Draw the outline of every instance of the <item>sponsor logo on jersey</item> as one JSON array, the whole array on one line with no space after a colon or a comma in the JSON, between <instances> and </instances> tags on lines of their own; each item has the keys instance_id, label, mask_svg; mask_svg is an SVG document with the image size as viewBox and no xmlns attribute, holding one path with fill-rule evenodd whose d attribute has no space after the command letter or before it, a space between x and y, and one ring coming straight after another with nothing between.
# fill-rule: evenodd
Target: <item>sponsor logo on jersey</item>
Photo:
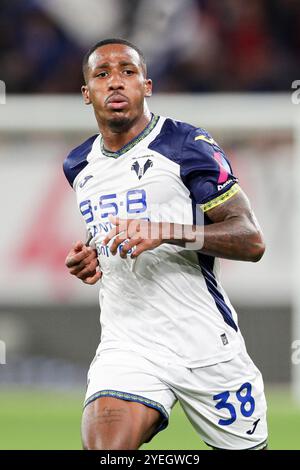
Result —
<instances>
[{"instance_id":1,"label":"sponsor logo on jersey","mask_svg":"<svg viewBox=\"0 0 300 470\"><path fill-rule=\"evenodd\" d=\"M225 183L217 185L218 190L221 190L229 184L232 183L232 180L230 179L225 182Z\"/></svg>"},{"instance_id":2,"label":"sponsor logo on jersey","mask_svg":"<svg viewBox=\"0 0 300 470\"><path fill-rule=\"evenodd\" d=\"M89 176L85 176L85 178L79 183L79 187L82 188L84 187L88 180L89 180L94 177L92 176L94 175L87 175Z\"/></svg>"},{"instance_id":3,"label":"sponsor logo on jersey","mask_svg":"<svg viewBox=\"0 0 300 470\"><path fill-rule=\"evenodd\" d=\"M145 173L149 168L153 166L153 161L148 158L144 165L142 167L137 160L132 164L131 169L133 172L134 170L136 174L139 180L140 180Z\"/></svg>"}]
</instances>

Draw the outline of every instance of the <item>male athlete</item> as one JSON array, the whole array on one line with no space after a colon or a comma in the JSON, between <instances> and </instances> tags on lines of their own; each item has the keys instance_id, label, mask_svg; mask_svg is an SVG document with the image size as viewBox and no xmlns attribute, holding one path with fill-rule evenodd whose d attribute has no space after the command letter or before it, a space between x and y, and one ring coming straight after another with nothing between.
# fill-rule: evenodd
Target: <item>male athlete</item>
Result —
<instances>
[{"instance_id":1,"label":"male athlete","mask_svg":"<svg viewBox=\"0 0 300 470\"><path fill-rule=\"evenodd\" d=\"M258 261L264 253L264 244L261 232L246 197L233 174L224 152L204 129L150 113L145 100L152 93L152 82L147 77L144 57L137 47L125 40L109 39L98 43L84 56L83 67L85 84L82 88L84 102L93 106L99 132L73 150L64 162L65 175L76 193L79 209L86 223L91 240L90 247L78 241L66 257L68 271L89 285L100 281L101 341L88 373L88 382L82 424L83 445L85 449L137 449L167 426L171 409L178 400L191 423L205 443L216 449L265 449L267 444L266 405L261 374L248 355L238 326L236 313L219 281L219 258L247 261Z\"/></svg>"}]
</instances>

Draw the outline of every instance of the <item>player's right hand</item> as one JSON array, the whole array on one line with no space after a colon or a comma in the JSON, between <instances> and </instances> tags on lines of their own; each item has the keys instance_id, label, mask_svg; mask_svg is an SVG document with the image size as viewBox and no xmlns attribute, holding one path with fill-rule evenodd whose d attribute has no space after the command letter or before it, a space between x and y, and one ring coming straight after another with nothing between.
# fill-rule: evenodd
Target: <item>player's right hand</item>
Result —
<instances>
[{"instance_id":1,"label":"player's right hand","mask_svg":"<svg viewBox=\"0 0 300 470\"><path fill-rule=\"evenodd\" d=\"M101 278L102 272L98 270L99 263L96 250L86 246L83 242L77 241L69 252L65 260L65 264L69 271L69 273L75 276L82 281L87 284L93 285Z\"/></svg>"}]
</instances>

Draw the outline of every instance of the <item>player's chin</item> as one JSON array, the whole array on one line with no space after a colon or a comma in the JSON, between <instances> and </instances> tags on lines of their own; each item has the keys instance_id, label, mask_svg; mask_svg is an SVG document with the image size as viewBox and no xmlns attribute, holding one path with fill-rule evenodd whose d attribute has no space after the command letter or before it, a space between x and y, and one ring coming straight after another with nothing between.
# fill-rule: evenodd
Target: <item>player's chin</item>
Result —
<instances>
[{"instance_id":1,"label":"player's chin","mask_svg":"<svg viewBox=\"0 0 300 470\"><path fill-rule=\"evenodd\" d=\"M116 111L110 115L107 121L109 126L112 130L122 132L125 130L129 129L131 126L132 120L126 111L120 110Z\"/></svg>"}]
</instances>

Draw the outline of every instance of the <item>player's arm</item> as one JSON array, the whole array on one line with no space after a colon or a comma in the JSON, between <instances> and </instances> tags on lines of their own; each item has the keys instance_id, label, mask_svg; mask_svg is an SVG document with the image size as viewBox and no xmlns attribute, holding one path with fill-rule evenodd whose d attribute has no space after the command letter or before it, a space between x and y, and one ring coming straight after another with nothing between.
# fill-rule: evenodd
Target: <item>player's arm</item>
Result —
<instances>
[{"instance_id":1,"label":"player's arm","mask_svg":"<svg viewBox=\"0 0 300 470\"><path fill-rule=\"evenodd\" d=\"M93 249L82 242L78 240L73 246L69 252L66 258L65 263L69 271L69 273L75 276L86 284L93 285L101 278L102 274L98 269L99 263L97 257L97 252Z\"/></svg>"},{"instance_id":2,"label":"player's arm","mask_svg":"<svg viewBox=\"0 0 300 470\"><path fill-rule=\"evenodd\" d=\"M247 197L241 189L228 200L214 208L207 211L206 214L213 223L204 227L203 248L200 251L205 254L218 257L244 261L259 261L263 255L265 250L265 246L262 233ZM203 231L203 227L194 227L196 234Z\"/></svg>"},{"instance_id":3,"label":"player's arm","mask_svg":"<svg viewBox=\"0 0 300 470\"><path fill-rule=\"evenodd\" d=\"M145 221L123 220L113 217L111 221L115 226L103 241L104 245L111 242L110 249L114 255L118 246L125 241L120 253L121 257L125 257L130 249L134 248L131 257L135 257L146 250L152 249L163 243L171 243L212 256L245 261L258 261L262 256L265 249L262 234L251 208L247 198L239 186L224 152L209 135L202 129L193 129L187 136L182 147L180 167L180 175L183 182L190 192L194 202L198 204L212 223L206 225L190 226L165 223L150 223Z\"/></svg>"},{"instance_id":4,"label":"player's arm","mask_svg":"<svg viewBox=\"0 0 300 470\"><path fill-rule=\"evenodd\" d=\"M263 255L265 248L261 231L246 196L238 184L237 179L234 175L227 156L210 135L203 129L197 129L190 132L186 139L182 149L181 174L183 182L189 190L195 202L200 205L204 213L212 223L196 229L200 234L200 239L203 243L200 252L213 256L237 260L250 261L258 261ZM203 235L201 240L201 230Z\"/></svg>"},{"instance_id":5,"label":"player's arm","mask_svg":"<svg viewBox=\"0 0 300 470\"><path fill-rule=\"evenodd\" d=\"M129 250L134 249L131 257L135 258L144 251L153 249L164 243L174 244L212 256L236 260L257 262L262 257L265 249L262 233L247 198L240 189L231 199L206 212L212 223L205 226L182 225L162 222L158 223L141 220L128 220L112 217L111 221L115 226L102 242L106 244L112 241L110 248L111 254L116 254L119 244L124 243L119 255L125 259Z\"/></svg>"}]
</instances>

